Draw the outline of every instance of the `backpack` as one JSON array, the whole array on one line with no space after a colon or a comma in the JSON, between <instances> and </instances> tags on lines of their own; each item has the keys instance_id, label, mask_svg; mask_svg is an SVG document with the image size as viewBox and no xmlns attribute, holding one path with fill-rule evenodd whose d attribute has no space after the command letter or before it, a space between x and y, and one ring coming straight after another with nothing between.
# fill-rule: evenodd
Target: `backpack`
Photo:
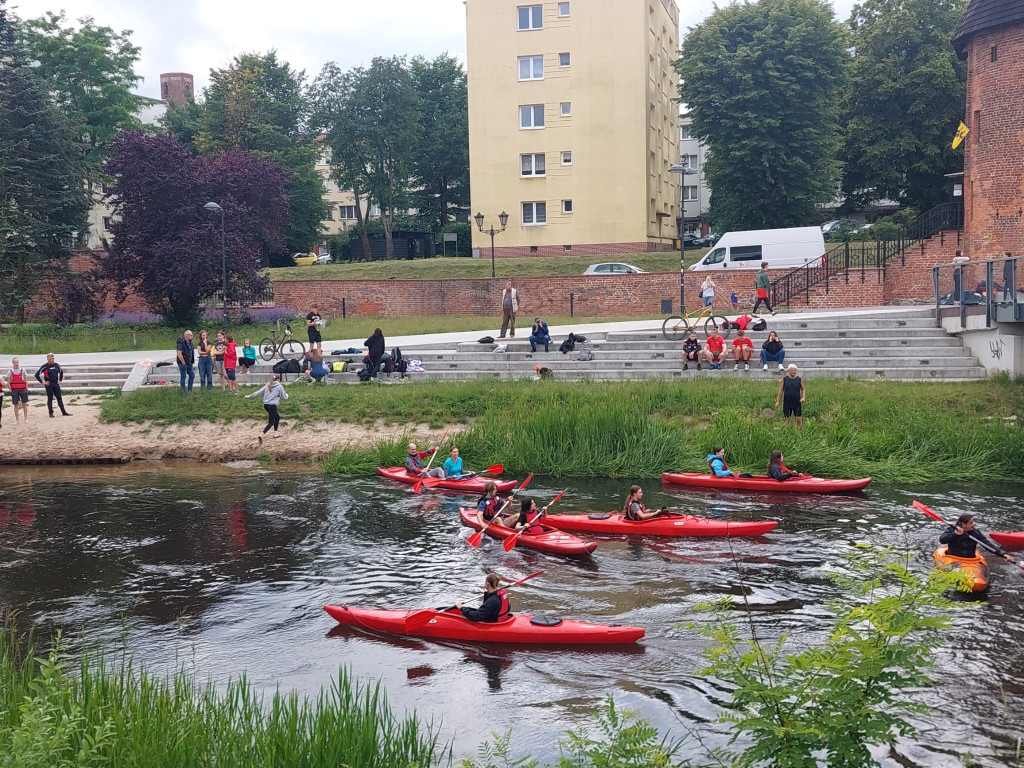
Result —
<instances>
[{"instance_id":1,"label":"backpack","mask_svg":"<svg viewBox=\"0 0 1024 768\"><path fill-rule=\"evenodd\" d=\"M591 348L587 347L582 347L577 356L577 361L593 361L593 354Z\"/></svg>"},{"instance_id":2,"label":"backpack","mask_svg":"<svg viewBox=\"0 0 1024 768\"><path fill-rule=\"evenodd\" d=\"M391 350L391 357L395 364L396 368L400 366L403 361L403 357L400 348L396 347Z\"/></svg>"},{"instance_id":3,"label":"backpack","mask_svg":"<svg viewBox=\"0 0 1024 768\"><path fill-rule=\"evenodd\" d=\"M561 343L559 350L562 354L567 354L574 350L576 338L574 334L570 332L567 338Z\"/></svg>"},{"instance_id":4,"label":"backpack","mask_svg":"<svg viewBox=\"0 0 1024 768\"><path fill-rule=\"evenodd\" d=\"M281 360L274 364L272 368L273 373L278 374L283 374L288 372L288 364L292 361L286 360Z\"/></svg>"},{"instance_id":5,"label":"backpack","mask_svg":"<svg viewBox=\"0 0 1024 768\"><path fill-rule=\"evenodd\" d=\"M754 321L750 327L754 331L762 331L766 330L767 326L767 322L763 318L759 318Z\"/></svg>"},{"instance_id":6,"label":"backpack","mask_svg":"<svg viewBox=\"0 0 1024 768\"><path fill-rule=\"evenodd\" d=\"M369 381L373 376L373 372L369 366L366 366L358 371L357 374L359 381L364 382Z\"/></svg>"},{"instance_id":7,"label":"backpack","mask_svg":"<svg viewBox=\"0 0 1024 768\"><path fill-rule=\"evenodd\" d=\"M490 336L486 336L479 339L477 343L486 344L490 344L494 343L494 338Z\"/></svg>"},{"instance_id":8,"label":"backpack","mask_svg":"<svg viewBox=\"0 0 1024 768\"><path fill-rule=\"evenodd\" d=\"M389 375L394 372L395 372L396 368L394 359L389 355L385 353L380 360L379 371Z\"/></svg>"}]
</instances>

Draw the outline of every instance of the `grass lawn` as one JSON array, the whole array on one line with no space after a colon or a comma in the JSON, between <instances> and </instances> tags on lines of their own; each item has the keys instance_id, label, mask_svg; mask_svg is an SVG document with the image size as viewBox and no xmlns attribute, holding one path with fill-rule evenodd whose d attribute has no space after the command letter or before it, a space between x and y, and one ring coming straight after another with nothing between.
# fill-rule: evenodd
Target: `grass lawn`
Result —
<instances>
[{"instance_id":1,"label":"grass lawn","mask_svg":"<svg viewBox=\"0 0 1024 768\"><path fill-rule=\"evenodd\" d=\"M478 259L464 258L446 258L349 263L269 269L271 279L280 281L346 279L446 279L491 277L490 257ZM649 272L673 272L679 269L679 251L616 255L579 255L560 257L502 258L496 260L496 272L499 277L581 275L590 264L617 261L628 263ZM695 249L686 251L686 265L690 266L706 253L708 249Z\"/></svg>"},{"instance_id":2,"label":"grass lawn","mask_svg":"<svg viewBox=\"0 0 1024 768\"><path fill-rule=\"evenodd\" d=\"M288 385L292 397L281 411L285 423L331 421L371 425L377 418L391 424L428 423L440 433L447 424L469 424L465 431L452 439L472 466L503 462L512 474L538 473L582 477L655 478L668 469L704 471L706 455L716 443L726 446L730 465L743 471L762 472L772 449L784 450L787 466L824 477L864 477L912 482L1018 478L1024 455L1024 386L1003 377L978 382L945 384L838 380L809 385L805 428L798 432L766 409L774 404L778 383L704 380L689 382L425 382L391 386L338 386ZM217 392L186 395L175 389L112 396L102 407L102 420L125 423L185 424L216 414L219 421L260 418L258 405ZM376 448L355 447L333 453L325 462L326 471L339 474L370 474L377 465L402 463L403 440L380 443Z\"/></svg>"}]
</instances>

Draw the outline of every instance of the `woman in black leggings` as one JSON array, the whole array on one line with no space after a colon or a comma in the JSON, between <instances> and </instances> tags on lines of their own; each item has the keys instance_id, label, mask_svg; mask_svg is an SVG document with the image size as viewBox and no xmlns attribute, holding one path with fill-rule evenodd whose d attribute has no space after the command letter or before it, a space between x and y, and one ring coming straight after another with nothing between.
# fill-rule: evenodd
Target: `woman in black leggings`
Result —
<instances>
[{"instance_id":1,"label":"woman in black leggings","mask_svg":"<svg viewBox=\"0 0 1024 768\"><path fill-rule=\"evenodd\" d=\"M278 427L281 419L277 408L281 402L287 400L289 396L280 382L280 376L274 373L265 385L255 392L246 395L246 399L252 399L262 395L264 407L268 415L268 421L263 431L264 435L273 427L275 439L278 435ZM262 435L258 437L258 442L262 443Z\"/></svg>"}]
</instances>

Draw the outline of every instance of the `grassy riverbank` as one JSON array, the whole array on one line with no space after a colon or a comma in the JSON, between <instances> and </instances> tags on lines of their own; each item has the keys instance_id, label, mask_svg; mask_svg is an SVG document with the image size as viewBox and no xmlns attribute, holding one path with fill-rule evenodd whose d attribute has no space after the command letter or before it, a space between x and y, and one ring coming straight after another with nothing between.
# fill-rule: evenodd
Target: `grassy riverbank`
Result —
<instances>
[{"instance_id":1,"label":"grassy riverbank","mask_svg":"<svg viewBox=\"0 0 1024 768\"><path fill-rule=\"evenodd\" d=\"M537 473L582 477L655 478L668 469L703 471L705 456L715 444L726 445L731 466L744 471L762 471L771 450L782 449L790 466L816 475L839 477L872 476L881 481L967 480L981 478L1017 478L1024 461L1024 385L1000 377L987 381L953 384L810 380L802 432L783 424L779 414L767 411L775 402L777 383L710 379L693 382L613 382L601 383L507 382L413 383L402 386L319 387L290 385L291 399L282 410L285 423L336 422L366 425L372 437L372 424L430 424L439 434L447 423L465 425L464 430L447 441L458 445L470 468L502 461L511 474ZM187 396L162 389L115 397L103 404L102 419L106 422L188 424L202 418L230 421L258 419L263 412L251 402L218 394ZM329 474L371 474L378 464L401 464L404 448L402 439L350 446L333 453L323 463Z\"/></svg>"}]
</instances>

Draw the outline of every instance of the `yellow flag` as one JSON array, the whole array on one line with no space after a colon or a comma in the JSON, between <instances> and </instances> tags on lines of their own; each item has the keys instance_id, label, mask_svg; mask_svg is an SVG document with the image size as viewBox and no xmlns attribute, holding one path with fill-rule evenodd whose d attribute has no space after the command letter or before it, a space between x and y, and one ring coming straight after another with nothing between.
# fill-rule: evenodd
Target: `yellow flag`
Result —
<instances>
[{"instance_id":1,"label":"yellow flag","mask_svg":"<svg viewBox=\"0 0 1024 768\"><path fill-rule=\"evenodd\" d=\"M961 121L955 135L955 137L952 143L952 149L956 150L970 132L970 130L967 125Z\"/></svg>"}]
</instances>

